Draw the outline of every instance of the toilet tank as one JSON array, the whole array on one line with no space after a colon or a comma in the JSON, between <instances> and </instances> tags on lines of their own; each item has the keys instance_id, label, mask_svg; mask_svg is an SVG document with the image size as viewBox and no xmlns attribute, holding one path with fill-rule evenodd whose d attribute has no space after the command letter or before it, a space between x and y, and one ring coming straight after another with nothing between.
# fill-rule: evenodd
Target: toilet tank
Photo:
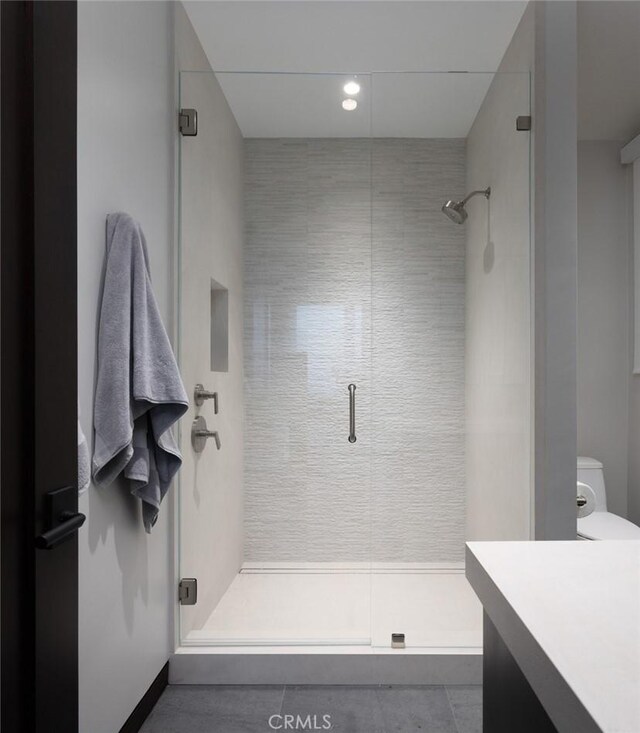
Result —
<instances>
[{"instance_id":1,"label":"toilet tank","mask_svg":"<svg viewBox=\"0 0 640 733\"><path fill-rule=\"evenodd\" d=\"M592 488L595 494L596 500L596 511L607 511L606 494L603 471L603 464L594 458L586 457L578 457L577 462L577 480L586 484Z\"/></svg>"}]
</instances>

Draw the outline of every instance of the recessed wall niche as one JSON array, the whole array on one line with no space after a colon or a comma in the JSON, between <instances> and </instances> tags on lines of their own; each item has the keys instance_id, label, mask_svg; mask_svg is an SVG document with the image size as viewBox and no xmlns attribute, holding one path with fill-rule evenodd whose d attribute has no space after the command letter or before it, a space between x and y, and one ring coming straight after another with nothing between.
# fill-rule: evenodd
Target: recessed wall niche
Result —
<instances>
[{"instance_id":1,"label":"recessed wall niche","mask_svg":"<svg viewBox=\"0 0 640 733\"><path fill-rule=\"evenodd\" d=\"M211 279L210 309L210 366L212 372L228 372L228 307L229 299L228 289L213 279Z\"/></svg>"}]
</instances>

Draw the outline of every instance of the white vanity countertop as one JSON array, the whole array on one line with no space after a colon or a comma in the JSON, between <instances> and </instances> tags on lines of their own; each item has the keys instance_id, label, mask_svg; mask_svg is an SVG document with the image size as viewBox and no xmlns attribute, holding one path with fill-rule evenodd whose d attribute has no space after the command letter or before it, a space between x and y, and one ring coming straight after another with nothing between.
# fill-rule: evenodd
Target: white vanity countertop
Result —
<instances>
[{"instance_id":1,"label":"white vanity countertop","mask_svg":"<svg viewBox=\"0 0 640 733\"><path fill-rule=\"evenodd\" d=\"M574 541L570 542L471 542L467 544L467 577L492 621L560 733L640 733L640 541Z\"/></svg>"}]
</instances>

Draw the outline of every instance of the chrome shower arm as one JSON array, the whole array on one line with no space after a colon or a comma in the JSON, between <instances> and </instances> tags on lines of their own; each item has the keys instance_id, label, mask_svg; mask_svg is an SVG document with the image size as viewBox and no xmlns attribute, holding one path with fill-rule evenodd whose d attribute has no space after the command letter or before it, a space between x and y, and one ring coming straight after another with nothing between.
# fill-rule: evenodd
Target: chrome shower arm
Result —
<instances>
[{"instance_id":1,"label":"chrome shower arm","mask_svg":"<svg viewBox=\"0 0 640 733\"><path fill-rule=\"evenodd\" d=\"M492 188L488 187L483 190L477 190L473 191L464 198L462 202L463 207L472 197L482 194L485 198L489 199L491 193L491 189Z\"/></svg>"}]
</instances>

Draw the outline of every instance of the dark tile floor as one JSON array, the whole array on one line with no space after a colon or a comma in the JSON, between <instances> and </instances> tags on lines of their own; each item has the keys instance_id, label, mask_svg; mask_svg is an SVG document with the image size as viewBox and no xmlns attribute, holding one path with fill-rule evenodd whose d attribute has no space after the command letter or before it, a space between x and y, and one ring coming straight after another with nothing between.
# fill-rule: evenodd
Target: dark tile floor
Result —
<instances>
[{"instance_id":1,"label":"dark tile floor","mask_svg":"<svg viewBox=\"0 0 640 733\"><path fill-rule=\"evenodd\" d=\"M185 686L168 686L140 733L269 733L273 731L331 731L339 733L482 733L482 703L480 686L362 687L300 686Z\"/></svg>"}]
</instances>

